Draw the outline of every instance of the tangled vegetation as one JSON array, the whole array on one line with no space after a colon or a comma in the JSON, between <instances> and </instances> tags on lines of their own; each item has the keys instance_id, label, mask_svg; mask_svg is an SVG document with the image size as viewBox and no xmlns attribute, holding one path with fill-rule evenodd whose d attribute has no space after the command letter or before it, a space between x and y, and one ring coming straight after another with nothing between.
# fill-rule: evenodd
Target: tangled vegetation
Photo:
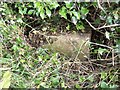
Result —
<instances>
[{"instance_id":1,"label":"tangled vegetation","mask_svg":"<svg viewBox=\"0 0 120 90\"><path fill-rule=\"evenodd\" d=\"M4 2L0 2L0 89L5 88L102 88L116 88L120 87L120 6L120 2L72 2L68 1L60 2L53 2L49 0L45 2L16 2L12 3ZM72 58L64 55L58 52L49 50L48 48L43 48L37 43L37 38L29 39L29 34L33 31L41 31L42 33L46 33L46 35L55 35L74 32L79 33L86 33L91 32L90 49L90 56L86 61L82 61L77 58ZM36 43L30 43L35 42Z\"/></svg>"}]
</instances>

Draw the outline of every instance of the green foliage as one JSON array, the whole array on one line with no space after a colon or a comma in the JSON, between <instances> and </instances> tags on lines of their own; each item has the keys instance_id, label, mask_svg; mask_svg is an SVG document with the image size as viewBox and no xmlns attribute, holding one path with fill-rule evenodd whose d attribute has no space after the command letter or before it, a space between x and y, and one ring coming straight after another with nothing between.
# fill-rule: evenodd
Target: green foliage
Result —
<instances>
[{"instance_id":1,"label":"green foliage","mask_svg":"<svg viewBox=\"0 0 120 90\"><path fill-rule=\"evenodd\" d=\"M67 19L67 11L66 7L63 6L60 10L59 13L60 15L66 19Z\"/></svg>"},{"instance_id":2,"label":"green foliage","mask_svg":"<svg viewBox=\"0 0 120 90\"><path fill-rule=\"evenodd\" d=\"M100 88L103 89L104 89L108 90L113 89L117 90L118 86L116 85L109 85L105 82L103 80L100 84Z\"/></svg>"},{"instance_id":3,"label":"green foliage","mask_svg":"<svg viewBox=\"0 0 120 90\"><path fill-rule=\"evenodd\" d=\"M11 75L12 75L10 71L6 71L3 76L2 81L0 83L0 89L9 88L9 87L11 83Z\"/></svg>"},{"instance_id":4,"label":"green foliage","mask_svg":"<svg viewBox=\"0 0 120 90\"><path fill-rule=\"evenodd\" d=\"M17 11L16 14L19 14L23 16L26 15L32 15L32 16L34 15L38 17L41 17L41 19L45 19L49 17L50 19L50 17L54 17L56 14L55 15L51 13L56 13L57 11L60 16L74 24L78 30L85 29L83 24L81 20L81 19L85 19L86 18L88 13L89 13L89 9L88 11L87 6L88 5L80 7L81 5L80 3L76 3L65 1L63 5L61 5L57 2L53 2L49 1L47 2L35 2L23 3L19 3L19 2L14 4L13 6L10 6L16 9L18 9L18 13ZM59 8L59 10L56 9Z\"/></svg>"},{"instance_id":5,"label":"green foliage","mask_svg":"<svg viewBox=\"0 0 120 90\"><path fill-rule=\"evenodd\" d=\"M98 51L99 54L102 55L103 55L103 53L107 51L107 49L99 48Z\"/></svg>"},{"instance_id":6,"label":"green foliage","mask_svg":"<svg viewBox=\"0 0 120 90\"><path fill-rule=\"evenodd\" d=\"M62 67L62 66L66 60L67 61L64 57L60 56L57 52L51 52L45 49L40 48L36 49L29 46L25 43L24 39L20 34L22 30L23 30L25 26L24 25L27 20L25 21L27 15L31 17L37 17L37 19L45 20L55 16L56 15L57 15L66 20L70 22L66 28L68 30L70 30L71 24L72 22L78 30L82 30L86 29L84 21L85 19L89 19L88 14L89 16L90 10L89 6L93 6L98 9L98 7L96 3L88 3L68 2L66 1L62 3L54 2L32 2L20 3L20 2L9 4L11 3L3 3L1 2L0 12L3 18L0 18L0 33L4 38L2 42L2 57L0 57L0 64L1 64L5 67L12 68L11 72L8 72L8 71L4 73L3 78L1 74L0 77L2 77L2 82L0 82L0 88L6 88L10 86L13 87L21 88L34 87L54 88L61 87L66 88L70 86L66 84L70 81L74 84L76 88L84 87L83 84L88 81L89 85L85 87L92 87L94 82L100 85L95 85L101 88L114 88L119 87L114 83L119 80L118 79L118 75L114 75L115 71L111 73L101 72L100 77L100 81L96 82L94 74L88 75L89 76L80 75L76 75L77 73L73 74L73 73L68 76L62 76L61 73L67 68ZM106 10L107 14L106 15L103 11L99 12L99 16L100 18L95 19L93 23L92 24L97 26L101 25L101 21L105 24L114 24L119 23L120 18L119 7L113 8L111 4L111 8L110 10L106 8L102 7ZM112 38L116 38L115 34L120 32L119 26L114 28L109 28L109 31L106 30L104 34L105 34L106 39L111 40ZM119 38L114 40L116 41L115 50L116 53L120 53L120 42ZM108 50L103 48L99 48L96 50L98 54L102 55L107 52L108 52ZM51 31L55 32L57 28L53 28ZM75 82L71 80L78 80L76 84ZM23 28L21 24L21 22L23 24ZM63 68L62 70L60 69Z\"/></svg>"},{"instance_id":7,"label":"green foliage","mask_svg":"<svg viewBox=\"0 0 120 90\"><path fill-rule=\"evenodd\" d=\"M108 76L108 73L104 72L101 72L101 79L100 84L100 88L107 89L109 90L110 88L115 89L119 88L118 87L118 85L110 83L108 82L107 84L107 80L109 77L110 81L116 82L114 81L118 81L118 75L114 75L111 73L110 72ZM115 74L115 73L114 72L114 74Z\"/></svg>"}]
</instances>

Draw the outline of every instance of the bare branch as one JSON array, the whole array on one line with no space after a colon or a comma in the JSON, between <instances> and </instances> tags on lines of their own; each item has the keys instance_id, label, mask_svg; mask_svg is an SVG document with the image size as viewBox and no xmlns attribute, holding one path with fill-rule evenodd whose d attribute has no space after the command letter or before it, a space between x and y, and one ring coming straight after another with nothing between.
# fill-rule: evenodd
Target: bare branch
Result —
<instances>
[{"instance_id":1,"label":"bare branch","mask_svg":"<svg viewBox=\"0 0 120 90\"><path fill-rule=\"evenodd\" d=\"M115 24L104 26L106 25L96 28L86 19L85 20L90 26L92 28L95 30L99 30L105 28L113 27L117 27L120 26L120 24Z\"/></svg>"},{"instance_id":2,"label":"bare branch","mask_svg":"<svg viewBox=\"0 0 120 90\"><path fill-rule=\"evenodd\" d=\"M110 25L104 26L97 28L95 28L99 30L100 29L111 27L116 27L120 26L120 24L114 24Z\"/></svg>"},{"instance_id":3,"label":"bare branch","mask_svg":"<svg viewBox=\"0 0 120 90\"><path fill-rule=\"evenodd\" d=\"M92 42L89 43L92 44L100 46L105 47L111 50L112 50L112 61L113 67L115 63L114 64L115 59L114 58L115 54L114 56L115 51L114 53L114 48L111 47L106 45L96 43Z\"/></svg>"}]
</instances>

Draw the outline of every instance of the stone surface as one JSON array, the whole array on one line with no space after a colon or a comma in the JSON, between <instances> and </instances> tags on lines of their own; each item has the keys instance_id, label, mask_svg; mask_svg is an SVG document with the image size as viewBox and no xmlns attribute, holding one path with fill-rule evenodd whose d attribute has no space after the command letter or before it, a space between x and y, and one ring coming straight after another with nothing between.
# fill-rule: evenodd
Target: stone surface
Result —
<instances>
[{"instance_id":1,"label":"stone surface","mask_svg":"<svg viewBox=\"0 0 120 90\"><path fill-rule=\"evenodd\" d=\"M54 40L52 44L46 44L43 46L41 47L46 48L48 48L54 51L56 51L67 56L75 58L79 58L79 59L83 60L87 58L89 58L89 43L91 35L90 33L82 33L84 34L80 33L82 34L68 34L64 35L56 36L57 39L55 41Z\"/></svg>"}]
</instances>

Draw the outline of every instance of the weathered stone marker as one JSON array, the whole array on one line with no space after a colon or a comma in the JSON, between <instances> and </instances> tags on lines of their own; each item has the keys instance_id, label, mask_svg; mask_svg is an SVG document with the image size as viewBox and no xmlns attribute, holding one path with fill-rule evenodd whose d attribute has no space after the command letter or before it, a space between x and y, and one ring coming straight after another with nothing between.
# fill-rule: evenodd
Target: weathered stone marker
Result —
<instances>
[{"instance_id":1,"label":"weathered stone marker","mask_svg":"<svg viewBox=\"0 0 120 90\"><path fill-rule=\"evenodd\" d=\"M65 55L69 57L76 58L83 60L87 58L89 58L90 51L89 48L89 42L91 37L91 33L78 33L64 34L63 36L63 34L55 36L49 35L51 36L46 35L41 32L37 31L33 31L29 33L29 37L30 43L33 47L38 47L47 48L53 51L55 51Z\"/></svg>"},{"instance_id":2,"label":"weathered stone marker","mask_svg":"<svg viewBox=\"0 0 120 90\"><path fill-rule=\"evenodd\" d=\"M90 33L82 33L80 34L76 33L74 34L70 34L62 35L54 37L55 38L56 38L55 42L54 40L52 44L46 44L42 47L44 48L48 48L54 51L56 51L67 56L75 58L79 58L79 59L83 60L87 58L89 58L90 51L89 50L89 43L91 35ZM51 38L53 38L52 36Z\"/></svg>"}]
</instances>

